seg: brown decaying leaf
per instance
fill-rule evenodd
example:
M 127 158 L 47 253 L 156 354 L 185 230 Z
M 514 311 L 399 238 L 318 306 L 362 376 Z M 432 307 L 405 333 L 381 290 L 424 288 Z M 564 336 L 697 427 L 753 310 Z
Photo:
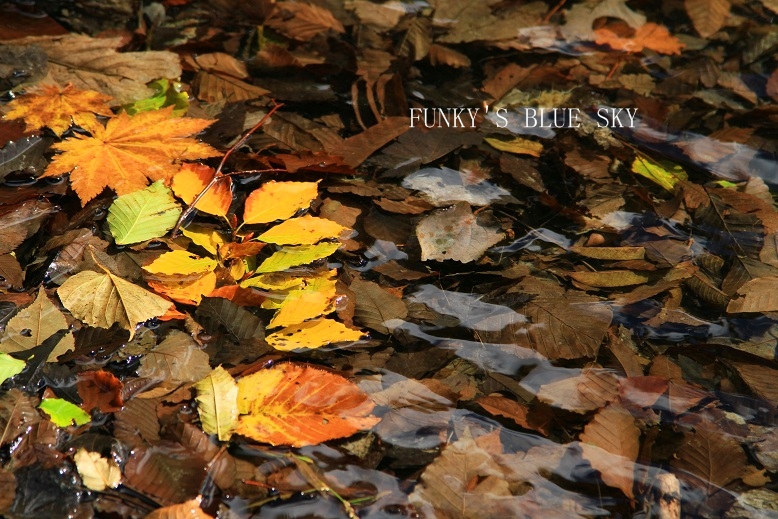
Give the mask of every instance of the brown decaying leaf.
M 645 283 L 651 279 L 649 275 L 644 273 L 627 270 L 610 270 L 612 271 L 588 272 L 570 272 L 568 275 L 576 281 L 592 287 L 609 288 L 637 285 Z
M 361 133 L 337 143 L 328 146 L 327 151 L 332 154 L 342 156 L 345 163 L 350 166 L 356 168 L 377 150 L 410 129 L 409 119 L 405 117 L 389 117 Z
M 708 38 L 720 30 L 728 18 L 730 10 L 730 0 L 685 0 L 684 5 L 687 13 L 698 33 L 704 38 Z
M 775 383 L 778 376 L 778 370 L 765 366 L 754 364 L 748 364 L 743 362 L 727 361 L 737 372 L 743 380 L 755 394 L 773 404 L 778 406 L 778 387 Z
M 634 464 L 639 452 L 640 442 L 640 430 L 635 423 L 633 416 L 626 410 L 619 406 L 611 404 L 599 411 L 587 425 L 580 437 L 583 455 L 601 475 L 604 482 L 610 486 L 620 489 L 628 498 L 633 498 Z
M 97 371 L 88 371 L 80 373 L 76 385 L 77 390 L 82 402 L 82 407 L 85 411 L 90 412 L 95 408 L 104 414 L 121 410 L 123 406 L 122 394 L 123 384 L 116 376 L 109 372 L 102 370 Z
M 170 505 L 192 499 L 199 495 L 200 488 L 206 476 L 206 462 L 198 455 L 181 445 L 174 442 L 166 442 L 152 447 L 138 447 L 133 450 L 124 467 L 124 484 L 138 491 L 154 496 L 160 504 Z
M 201 350 L 189 335 L 175 329 L 167 338 L 142 358 L 141 366 L 138 370 L 138 376 L 144 377 L 174 385 L 186 382 L 196 382 L 207 376 L 211 371 L 208 354 Z
M 502 240 L 504 236 L 499 226 L 482 223 L 482 216 L 474 215 L 468 203 L 462 201 L 451 208 L 438 210 L 425 218 L 418 224 L 416 231 L 417 236 L 422 249 L 422 260 L 453 260 L 465 263 L 477 260 L 485 253 L 487 249 Z
M 747 282 L 738 289 L 736 298 L 732 299 L 727 306 L 727 313 L 767 312 L 778 311 L 778 276 L 757 278 Z
M 607 403 L 612 401 L 618 396 L 618 378 L 610 372 L 605 370 L 588 369 L 578 375 L 542 385 L 537 392 L 537 398 L 544 403 L 577 413 L 584 413 L 601 408 Z
M 112 97 L 116 105 L 129 103 L 151 96 L 153 92 L 146 84 L 158 78 L 175 78 L 180 76 L 182 71 L 178 55 L 168 51 L 153 51 L 120 53 L 115 50 L 123 44 L 121 37 L 103 38 L 92 38 L 85 35 L 70 34 L 62 36 L 35 36 L 12 41 L 16 45 L 35 45 L 43 49 L 48 56 L 50 75 L 59 83 L 63 85 L 70 83 L 82 90 L 94 90 Z
M 15 499 L 16 495 L 16 480 L 12 472 L 4 469 L 0 469 L 0 513 L 3 514 L 9 510 Z
M 307 3 L 294 1 L 281 1 L 276 4 L 276 8 L 271 16 L 266 22 L 268 26 L 280 32 L 286 36 L 297 40 L 308 41 L 330 29 L 338 33 L 346 32 L 344 26 L 326 8 Z
M 0 254 L 11 253 L 28 238 L 36 233 L 47 216 L 54 211 L 54 206 L 44 197 L 25 201 L 15 205 L 0 207 L 0 224 L 3 234 L 3 238 L 0 242 Z
M 178 504 L 168 506 L 159 508 L 147 515 L 144 519 L 213 519 L 213 517 L 200 508 L 201 497 L 198 496 L 197 498 Z
M 23 281 L 23 271 L 15 255 L 7 254 L 0 254 L 0 277 L 2 277 L 2 281 L 0 281 L 0 288 L 5 289 L 14 287 L 21 288 Z
M 551 415 L 541 415 L 534 413 L 535 407 L 530 407 L 500 395 L 488 395 L 490 396 L 479 397 L 475 401 L 487 411 L 492 414 L 506 417 L 512 420 L 517 424 L 526 429 L 535 430 L 548 437 L 550 431 Z
M 678 476 L 688 480 L 694 487 L 701 487 L 711 496 L 739 478 L 744 475 L 748 463 L 746 454 L 739 442 L 722 430 L 708 424 L 702 424 L 692 432 L 687 432 L 683 444 L 676 454 L 671 464 L 674 468 L 689 472 L 692 477 L 683 472 L 677 472 Z
M 37 400 L 24 394 L 19 390 L 14 388 L 0 396 L 0 430 L 2 430 L 2 436 L 0 436 L 0 445 L 3 445 L 14 440 L 21 434 L 28 430 L 31 426 L 41 421 L 41 418 L 36 408 Z
M 388 292 L 376 283 L 354 279 L 349 286 L 356 296 L 356 305 L 354 317 L 358 323 L 381 333 L 388 334 L 409 314 L 405 304 L 401 298 Z

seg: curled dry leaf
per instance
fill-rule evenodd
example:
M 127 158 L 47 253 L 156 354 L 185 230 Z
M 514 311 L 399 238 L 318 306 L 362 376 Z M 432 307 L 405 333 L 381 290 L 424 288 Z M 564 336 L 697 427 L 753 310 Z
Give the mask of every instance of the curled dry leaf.
M 95 452 L 89 452 L 84 448 L 80 448 L 74 456 L 76 467 L 84 485 L 91 490 L 101 492 L 108 488 L 114 488 L 118 487 L 121 480 L 121 470 L 114 460 L 101 457 L 99 453 Z
M 240 379 L 238 383 L 238 405 L 241 415 L 237 433 L 261 442 L 273 445 L 289 445 L 297 447 L 312 445 L 337 438 L 347 437 L 361 430 L 368 429 L 380 420 L 370 414 L 374 406 L 370 398 L 355 385 L 343 377 L 309 366 L 290 363 L 284 363 Z

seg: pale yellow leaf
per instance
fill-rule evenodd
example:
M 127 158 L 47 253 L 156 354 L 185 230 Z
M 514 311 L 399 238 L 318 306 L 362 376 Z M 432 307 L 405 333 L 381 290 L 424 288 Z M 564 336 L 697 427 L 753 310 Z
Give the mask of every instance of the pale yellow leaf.
M 280 351 L 289 351 L 299 348 L 317 348 L 332 343 L 357 341 L 363 337 L 362 332 L 347 327 L 340 322 L 329 319 L 316 319 L 282 329 L 266 337 L 267 344 Z
M 102 458 L 98 452 L 89 452 L 83 447 L 78 450 L 74 456 L 77 470 L 85 486 L 89 489 L 94 491 L 101 492 L 108 488 L 117 488 L 121 480 L 121 470 L 113 459 Z

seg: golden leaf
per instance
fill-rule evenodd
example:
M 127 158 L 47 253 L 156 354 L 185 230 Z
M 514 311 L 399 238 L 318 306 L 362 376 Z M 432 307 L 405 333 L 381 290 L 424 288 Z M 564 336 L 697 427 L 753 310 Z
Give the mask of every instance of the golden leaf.
M 191 204 L 200 193 L 211 181 L 215 174 L 215 170 L 205 165 L 191 163 L 187 163 L 182 165 L 178 173 L 173 177 L 172 186 L 173 192 L 187 204 Z M 226 216 L 233 199 L 231 188 L 233 183 L 230 176 L 222 175 L 196 205 L 196 210 L 217 216 Z
M 318 182 L 283 182 L 269 181 L 249 195 L 245 203 L 243 220 L 245 224 L 257 224 L 268 223 L 278 220 L 286 219 L 294 215 L 298 210 L 307 208 L 318 195 Z
M 331 220 L 307 215 L 301 217 L 289 219 L 279 224 L 260 235 L 256 239 L 264 242 L 282 245 L 313 245 L 324 239 L 333 239 L 338 238 L 343 231 L 347 228 Z
M 363 337 L 363 332 L 349 328 L 340 322 L 329 319 L 316 319 L 284 328 L 266 337 L 266 342 L 275 349 L 282 351 L 289 351 L 300 348 L 317 348 L 332 343 L 357 341 Z

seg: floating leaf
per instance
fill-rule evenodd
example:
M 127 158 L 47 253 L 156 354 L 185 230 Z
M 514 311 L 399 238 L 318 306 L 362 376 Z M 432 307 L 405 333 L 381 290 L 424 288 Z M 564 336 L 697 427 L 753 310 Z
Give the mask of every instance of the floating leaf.
M 173 115 L 179 117 L 183 116 L 187 111 L 189 107 L 189 98 L 187 92 L 182 91 L 183 84 L 163 78 L 151 82 L 147 85 L 154 90 L 154 94 L 150 97 L 138 100 L 130 104 L 126 104 L 121 108 L 130 115 L 134 115 L 141 112 L 157 110 L 169 106 L 173 107 Z
M 63 314 L 49 299 L 41 285 L 35 300 L 32 304 L 21 311 L 8 322 L 5 333 L 0 341 L 0 353 L 12 353 L 29 350 L 40 345 L 57 331 L 68 328 L 68 322 Z M 47 362 L 55 362 L 59 356 L 74 348 L 74 339 L 72 334 L 66 334 L 58 343 L 49 355 Z
M 264 327 L 261 320 L 257 316 L 226 299 L 218 297 L 204 297 L 196 312 L 197 317 L 204 318 L 203 325 L 212 333 L 216 333 L 218 324 L 222 326 L 236 342 L 246 339 L 262 339 L 264 335 Z M 211 327 L 206 321 L 211 321 Z
M 180 171 L 173 177 L 172 184 L 173 192 L 187 204 L 191 204 L 202 191 L 214 178 L 215 170 L 207 166 L 193 163 L 182 164 Z M 196 206 L 196 210 L 217 216 L 226 216 L 233 200 L 231 177 L 223 175 L 215 183 L 198 202 Z
M 77 125 L 89 131 L 99 126 L 95 113 L 110 118 L 113 114 L 107 103 L 111 98 L 101 93 L 89 90 L 80 90 L 69 84 L 62 88 L 56 85 L 44 85 L 37 90 L 18 97 L 8 104 L 9 112 L 4 116 L 8 119 L 24 119 L 26 131 L 31 132 L 48 126 L 57 136 L 61 136 L 71 125 L 71 120 Z
M 25 361 L 16 359 L 5 353 L 0 353 L 0 384 L 6 380 L 15 376 L 23 371 L 26 365 Z
M 290 363 L 284 363 L 242 378 L 238 383 L 238 406 L 242 415 L 236 432 L 260 442 L 276 445 L 289 445 L 297 447 L 321 443 L 332 439 L 346 437 L 376 424 L 380 420 L 370 414 L 374 406 L 370 398 L 353 383 L 342 377 L 310 366 Z
M 214 519 L 213 517 L 202 510 L 200 506 L 201 498 L 198 498 L 186 501 L 182 503 L 159 508 L 147 515 L 144 519 Z
M 176 250 L 162 254 L 150 264 L 143 267 L 143 270 L 152 274 L 161 274 L 170 276 L 175 275 L 187 275 L 202 274 L 213 271 L 219 263 L 211 258 L 201 258 L 195 254 L 180 250 Z
M 130 340 L 134 336 L 136 324 L 164 315 L 173 304 L 169 301 L 164 299 L 115 275 L 98 263 L 105 272 L 83 271 L 71 277 L 57 289 L 57 293 L 64 306 L 78 319 L 91 326 L 105 328 L 109 328 L 115 323 L 130 331 Z
M 469 204 L 462 202 L 451 208 L 439 210 L 423 219 L 418 225 L 416 232 L 422 251 L 422 261 L 433 260 L 442 261 L 450 259 L 464 263 L 471 262 L 481 258 L 488 248 L 501 241 L 505 237 L 499 226 L 482 222 L 481 215 L 474 215 Z
M 275 253 L 265 260 L 255 271 L 256 274 L 282 271 L 294 267 L 311 263 L 317 260 L 325 258 L 331 255 L 340 247 L 340 243 L 325 243 L 314 245 L 293 246 L 285 247 Z
M 213 272 L 207 272 L 204 274 L 196 275 L 174 276 L 160 276 L 154 280 L 147 280 L 150 287 L 156 292 L 180 303 L 187 304 L 199 305 L 203 297 L 211 293 L 215 289 L 217 282 L 217 275 Z
M 318 319 L 287 327 L 266 337 L 267 344 L 280 351 L 289 351 L 300 348 L 316 348 L 333 343 L 342 342 L 351 342 L 359 340 L 363 337 L 363 333 L 352 329 L 337 321 L 329 319 Z
M 260 241 L 282 245 L 313 245 L 324 239 L 333 239 L 338 238 L 343 231 L 348 229 L 333 221 L 308 215 L 297 218 L 293 218 L 279 224 L 258 236 L 256 239 Z
M 60 427 L 67 427 L 74 424 L 78 426 L 83 425 L 91 421 L 90 415 L 74 404 L 63 399 L 57 398 L 44 398 L 39 406 L 41 410 L 48 414 L 52 422 Z
M 678 165 L 663 161 L 659 164 L 644 158 L 636 157 L 632 165 L 632 171 L 651 180 L 668 191 L 672 191 L 677 182 L 688 179 L 686 172 Z
M 237 425 L 238 415 L 237 401 L 238 393 L 238 387 L 231 375 L 219 365 L 205 378 L 196 383 L 194 387 L 197 392 L 198 411 L 203 429 L 207 434 L 216 434 L 220 441 L 228 441 Z
M 71 186 L 84 204 L 99 194 L 105 187 L 113 189 L 120 195 L 130 194 L 147 186 L 148 181 L 169 180 L 179 170 L 175 160 L 190 160 L 220 155 L 216 150 L 189 136 L 201 131 L 214 121 L 190 118 L 172 118 L 172 107 L 156 111 L 144 112 L 132 117 L 123 112 L 109 120 L 104 130 L 100 125 L 92 130 L 93 137 L 78 136 L 66 139 L 51 148 L 63 153 L 56 155 L 42 177 L 58 176 L 71 172 Z
M 138 372 L 138 376 L 174 384 L 189 382 L 195 382 L 208 375 L 211 370 L 209 363 L 209 355 L 201 350 L 189 335 L 179 330 L 174 330 L 167 338 L 154 348 L 142 358 Z
M 509 140 L 505 140 L 487 137 L 484 140 L 497 150 L 504 151 L 516 154 L 529 155 L 536 157 L 540 157 L 544 149 L 542 143 L 519 137 L 515 137 Z
M 289 218 L 302 209 L 308 208 L 310 204 L 318 195 L 318 182 L 286 182 L 268 181 L 259 188 L 250 193 L 245 203 L 243 219 L 245 224 L 261 224 Z
M 173 228 L 181 213 L 181 209 L 172 196 L 169 190 L 161 180 L 146 188 L 118 197 L 110 207 L 107 221 L 112 235 L 116 243 L 120 245 L 135 243 L 163 236 L 166 232 Z
M 119 486 L 121 479 L 121 470 L 114 460 L 101 457 L 99 453 L 95 452 L 90 452 L 82 447 L 73 455 L 77 470 L 83 482 L 84 486 L 91 490 L 101 492 L 108 488 L 115 488 Z

